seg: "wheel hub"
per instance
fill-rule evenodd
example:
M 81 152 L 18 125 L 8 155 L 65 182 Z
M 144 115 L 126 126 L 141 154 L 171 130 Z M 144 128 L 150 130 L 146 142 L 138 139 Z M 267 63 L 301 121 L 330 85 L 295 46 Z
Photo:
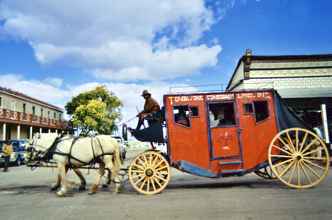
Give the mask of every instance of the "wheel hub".
M 153 176 L 154 173 L 152 169 L 150 168 L 148 168 L 147 170 L 146 168 L 145 175 L 149 177 Z
M 303 155 L 301 154 L 296 154 L 295 156 L 294 154 L 294 159 L 298 161 L 302 160 L 303 159 Z

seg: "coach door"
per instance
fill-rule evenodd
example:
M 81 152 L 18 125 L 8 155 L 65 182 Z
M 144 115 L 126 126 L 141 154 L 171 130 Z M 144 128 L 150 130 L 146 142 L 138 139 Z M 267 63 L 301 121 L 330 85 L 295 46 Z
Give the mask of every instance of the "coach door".
M 220 159 L 235 158 L 240 156 L 239 144 L 238 135 L 238 125 L 236 117 L 236 108 L 235 101 L 231 100 L 232 101 L 216 101 L 207 103 L 208 107 L 208 118 L 210 138 L 210 147 L 211 159 L 215 160 Z

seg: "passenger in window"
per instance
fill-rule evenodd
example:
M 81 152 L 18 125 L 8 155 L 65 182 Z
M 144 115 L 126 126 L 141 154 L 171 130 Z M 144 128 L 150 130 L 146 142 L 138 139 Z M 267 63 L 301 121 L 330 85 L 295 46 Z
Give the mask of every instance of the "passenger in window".
M 216 117 L 214 113 L 213 113 L 210 109 L 209 114 L 210 127 L 217 127 L 219 123 L 219 121 Z
M 187 116 L 185 111 L 182 109 L 180 109 L 176 120 L 177 123 L 185 126 L 188 127 L 190 126 L 189 120 Z

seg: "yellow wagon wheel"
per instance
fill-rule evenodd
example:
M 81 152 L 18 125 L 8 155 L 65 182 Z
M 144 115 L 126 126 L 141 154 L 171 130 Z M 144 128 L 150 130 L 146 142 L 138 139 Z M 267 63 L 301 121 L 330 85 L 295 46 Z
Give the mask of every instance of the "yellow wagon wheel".
M 300 128 L 290 128 L 278 133 L 271 142 L 268 152 L 268 158 L 271 169 L 278 179 L 288 186 L 294 188 L 309 188 L 317 185 L 327 176 L 330 162 L 329 161 L 329 155 L 328 150 L 324 142 L 314 133 L 308 130 Z
M 165 158 L 159 153 L 155 151 L 149 151 L 142 153 L 135 158 L 132 162 L 129 167 L 128 176 L 129 176 L 129 180 L 134 189 L 140 193 L 148 195 L 151 195 L 159 193 L 167 186 L 170 180 L 170 168 L 169 164 Z

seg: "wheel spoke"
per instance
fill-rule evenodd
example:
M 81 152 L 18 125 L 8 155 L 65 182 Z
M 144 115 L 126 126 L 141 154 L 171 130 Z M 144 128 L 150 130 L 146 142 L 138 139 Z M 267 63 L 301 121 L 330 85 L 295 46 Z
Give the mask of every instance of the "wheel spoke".
M 290 145 L 293 149 L 293 152 L 296 152 L 296 150 L 293 143 L 291 138 L 290 137 L 288 132 L 286 132 L 286 134 L 288 141 Z
M 160 186 L 158 187 L 162 187 L 162 185 L 158 182 L 160 181 L 156 180 L 154 181 Z M 155 175 L 155 177 L 156 177 L 156 176 Z
M 293 159 L 292 158 L 287 160 L 286 160 L 282 162 L 276 164 L 272 166 L 276 167 L 275 168 L 288 163 L 292 161 Z
M 143 154 L 144 162 L 147 163 L 148 163 L 148 161 L 145 154 Z
M 319 180 L 321 177 L 318 173 L 317 175 L 317 172 L 303 161 L 303 165 L 307 167 Z
M 298 148 L 299 146 L 298 145 L 299 141 L 298 132 L 299 134 L 298 130 L 296 130 L 295 135 L 296 136 L 295 139 L 295 144 L 296 150 L 298 153 Z
M 294 153 L 294 151 L 289 147 L 287 143 L 284 142 L 284 139 L 283 141 L 281 137 L 278 137 L 278 139 L 284 146 L 288 148 L 290 152 Z
M 314 163 L 309 160 L 305 159 L 303 159 L 305 162 L 311 164 L 311 165 L 321 169 L 324 170 L 325 170 L 325 168 Z
M 145 165 L 146 163 L 140 158 L 137 159 L 137 160 L 141 165 L 143 168 L 144 169 L 145 169 Z M 136 162 L 136 164 L 137 164 L 137 163 Z
M 300 161 L 296 161 L 297 168 L 296 166 L 297 170 L 297 185 L 300 186 L 301 184 L 300 168 L 299 162 Z
M 152 162 L 153 154 L 150 154 L 149 157 L 150 161 L 149 159 L 149 165 L 152 166 Z
M 155 155 L 155 157 L 151 163 L 151 167 L 154 167 L 156 162 L 158 161 L 158 155 Z
M 165 166 L 154 169 L 157 171 L 158 171 L 162 170 L 166 168 L 167 170 L 168 166 L 167 165 Z
M 306 132 L 301 144 L 300 149 L 299 147 L 299 152 L 301 152 L 306 141 L 308 134 L 308 132 Z
M 147 179 L 145 178 L 141 186 L 140 187 L 140 188 L 142 191 L 144 187 L 146 182 L 147 182 Z
M 310 177 L 305 169 L 302 164 L 303 164 L 303 161 L 300 161 L 299 166 L 300 164 L 300 167 L 305 175 L 307 179 L 309 182 L 310 185 L 312 182 L 311 178 Z
M 141 174 L 141 175 L 145 173 L 144 171 L 140 170 L 132 170 L 132 173 L 137 173 Z
M 165 161 L 161 160 L 162 161 L 158 162 L 159 163 L 152 168 L 156 169 Z
M 288 179 L 288 183 L 291 183 L 295 172 L 296 166 L 297 168 L 297 163 L 294 164 L 296 165 L 294 165 L 290 175 Z
M 284 155 L 271 155 L 271 157 L 285 158 L 292 158 L 292 156 Z
M 147 178 L 147 192 L 151 191 L 150 190 L 150 180 L 151 179 Z
M 285 153 L 289 155 L 291 155 L 291 152 L 285 150 L 276 145 L 273 145 L 273 147 L 274 147 Z
M 134 183 L 136 185 L 141 182 L 141 181 L 145 179 L 145 175 L 144 174 L 141 178 Z
M 317 160 L 327 160 L 327 158 L 319 157 L 303 157 L 304 159 Z
M 137 163 L 132 165 L 140 169 L 141 171 L 145 169 L 143 166 L 139 165 Z M 136 170 L 135 169 L 135 171 L 136 171 Z
M 293 165 L 295 161 L 293 160 L 283 171 L 281 174 L 279 174 L 280 177 L 284 176 L 289 170 Z
M 165 182 L 167 182 L 167 179 L 164 178 L 157 175 L 155 175 L 155 177 Z
M 312 145 L 316 143 L 316 139 L 313 140 L 304 148 L 305 149 L 300 152 L 303 153 L 307 151 Z
M 322 149 L 318 148 L 316 149 L 311 151 L 303 154 L 303 156 L 305 156 L 313 153 L 318 152 Z
M 287 141 L 293 149 L 293 152 L 295 152 L 295 149 L 294 144 L 291 138 L 292 137 L 290 137 L 288 132 L 286 132 L 287 140 L 289 141 Z
M 156 188 L 154 178 L 152 178 L 150 179 L 153 190 L 156 191 Z

